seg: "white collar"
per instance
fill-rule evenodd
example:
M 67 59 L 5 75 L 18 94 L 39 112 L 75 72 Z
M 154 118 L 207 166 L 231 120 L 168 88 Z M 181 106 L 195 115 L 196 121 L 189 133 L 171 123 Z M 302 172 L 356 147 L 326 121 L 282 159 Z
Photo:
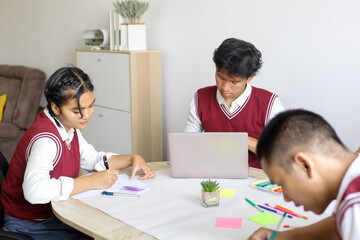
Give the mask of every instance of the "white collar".
M 61 125 L 59 126 L 57 125 L 53 117 L 51 117 L 51 116 L 48 109 L 46 107 L 44 110 L 45 115 L 50 119 L 57 129 L 63 141 L 65 141 L 68 145 L 71 142 L 74 136 L 74 128 L 72 128 L 67 132 L 63 125 L 62 125 L 60 121 L 57 120 L 57 122 Z
M 234 104 L 237 104 L 238 106 L 242 106 L 246 101 L 251 94 L 252 90 L 252 86 L 248 83 L 247 84 L 245 90 L 241 95 L 232 102 L 231 107 L 234 107 Z M 228 108 L 224 98 L 222 96 L 219 90 L 217 88 L 216 97 L 217 101 L 219 105 L 223 104 L 226 108 Z

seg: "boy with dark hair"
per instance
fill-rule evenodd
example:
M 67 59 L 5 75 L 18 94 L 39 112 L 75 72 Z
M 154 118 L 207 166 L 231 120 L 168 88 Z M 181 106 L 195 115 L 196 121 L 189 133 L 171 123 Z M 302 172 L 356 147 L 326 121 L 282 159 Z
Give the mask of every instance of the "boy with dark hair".
M 284 109 L 277 95 L 265 90 L 251 86 L 250 83 L 262 65 L 262 57 L 261 52 L 250 43 L 234 38 L 228 38 L 214 52 L 213 60 L 216 66 L 216 86 L 211 86 L 199 89 L 192 100 L 188 118 L 184 132 L 248 132 L 249 166 L 260 168 L 260 164 L 256 161 L 255 152 L 257 141 L 261 131 L 267 122 L 271 118 Z
M 261 134 L 257 147 L 257 157 L 261 164 L 264 171 L 272 182 L 281 186 L 283 190 L 283 196 L 286 201 L 292 201 L 297 205 L 303 205 L 305 210 L 310 210 L 317 214 L 322 214 L 333 199 L 337 200 L 336 206 L 333 215 L 323 220 L 308 226 L 278 233 L 269 229 L 261 228 L 254 233 L 249 239 L 253 240 L 268 239 L 273 235 L 277 239 L 339 239 L 360 239 L 360 157 L 346 149 L 334 130 L 320 115 L 304 110 L 291 110 L 279 114 L 270 121 Z

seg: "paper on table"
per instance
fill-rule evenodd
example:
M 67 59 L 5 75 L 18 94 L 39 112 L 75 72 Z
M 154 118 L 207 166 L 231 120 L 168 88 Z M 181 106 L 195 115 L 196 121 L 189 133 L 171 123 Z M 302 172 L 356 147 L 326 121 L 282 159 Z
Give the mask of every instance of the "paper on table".
M 264 226 L 267 226 L 275 223 L 280 221 L 280 218 L 276 217 L 273 215 L 265 211 L 260 213 L 248 218 L 248 219 L 260 224 Z
M 246 219 L 257 213 L 256 209 L 244 201 L 244 196 L 248 196 L 256 202 L 263 201 L 265 197 L 267 202 L 279 204 L 300 213 L 304 213 L 304 209 L 298 208 L 292 203 L 286 203 L 281 196 L 265 193 L 249 187 L 249 184 L 257 180 L 252 178 L 244 179 L 220 179 L 220 184 L 228 189 L 235 189 L 238 193 L 233 197 L 227 197 L 220 199 L 220 207 L 209 208 L 205 208 L 201 205 L 200 182 L 208 179 L 186 179 L 172 178 L 171 169 L 157 171 L 155 178 L 149 179 L 142 181 L 148 185 L 151 191 L 146 192 L 144 197 L 129 198 L 125 197 L 112 197 L 96 196 L 79 199 L 83 202 L 113 217 L 118 219 L 135 228 L 159 239 L 184 240 L 197 240 L 201 239 L 214 240 L 224 239 L 229 240 L 233 240 L 245 239 L 258 229 L 260 225 Z M 218 216 L 225 217 L 242 218 L 242 229 L 220 228 L 216 227 L 214 222 Z M 330 215 L 317 215 L 311 212 L 307 212 L 309 220 L 298 218 L 291 219 L 291 225 L 302 226 L 312 224 Z M 275 229 L 277 224 L 276 223 L 267 227 Z M 161 204 L 158 203 L 161 198 Z M 284 219 L 286 225 L 287 219 Z
M 239 230 L 242 226 L 242 218 L 231 218 L 217 217 L 216 222 L 216 227 L 219 228 L 239 228 Z
M 125 174 L 120 174 L 116 176 L 118 177 L 118 179 L 111 187 L 107 189 L 97 190 L 89 190 L 72 196 L 73 198 L 78 199 L 82 198 L 96 195 L 100 195 L 104 191 L 113 192 L 134 193 L 134 191 L 135 190 L 129 190 L 123 187 L 125 186 L 144 189 L 144 190 L 139 191 L 135 191 L 136 193 L 140 194 L 148 190 L 148 186 L 140 181 L 138 176 L 132 180 L 131 181 L 129 176 Z
M 219 189 L 220 193 L 220 197 L 234 197 L 235 193 L 235 190 L 233 189 Z

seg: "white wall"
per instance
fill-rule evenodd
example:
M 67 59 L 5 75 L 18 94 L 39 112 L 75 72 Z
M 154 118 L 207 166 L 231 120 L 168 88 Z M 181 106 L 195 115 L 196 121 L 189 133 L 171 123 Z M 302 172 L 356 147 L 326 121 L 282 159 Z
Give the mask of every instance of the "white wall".
M 148 49 L 161 49 L 163 53 L 163 105 L 165 158 L 167 154 L 167 132 L 182 131 L 186 120 L 189 103 L 196 89 L 208 85 L 214 84 L 214 65 L 212 61 L 213 50 L 227 37 L 237 37 L 253 43 L 263 54 L 264 66 L 251 84 L 277 93 L 286 108 L 300 107 L 315 111 L 322 115 L 334 126 L 341 138 L 351 150 L 355 150 L 360 144 L 360 98 L 359 94 L 360 84 L 357 80 L 360 75 L 360 33 L 359 29 L 360 17 L 360 2 L 356 0 L 314 0 L 310 1 L 298 0 L 221 0 L 148 0 L 151 6 L 143 19 L 147 24 Z M 64 0 L 60 1 L 48 0 L 0 0 L 0 64 L 19 64 L 37 67 L 45 71 L 48 76 L 58 68 L 69 63 L 75 64 L 74 49 L 82 46 L 82 33 L 84 29 L 93 29 L 107 26 L 107 11 L 112 8 L 112 0 Z

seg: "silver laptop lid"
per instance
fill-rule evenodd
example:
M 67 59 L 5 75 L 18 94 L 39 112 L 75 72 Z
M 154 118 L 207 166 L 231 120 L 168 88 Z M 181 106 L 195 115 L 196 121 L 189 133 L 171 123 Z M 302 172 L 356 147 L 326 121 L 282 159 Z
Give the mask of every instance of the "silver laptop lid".
M 202 132 L 200 133 L 168 133 L 171 166 L 172 172 L 172 177 L 189 178 L 248 178 L 248 134 L 243 132 Z

